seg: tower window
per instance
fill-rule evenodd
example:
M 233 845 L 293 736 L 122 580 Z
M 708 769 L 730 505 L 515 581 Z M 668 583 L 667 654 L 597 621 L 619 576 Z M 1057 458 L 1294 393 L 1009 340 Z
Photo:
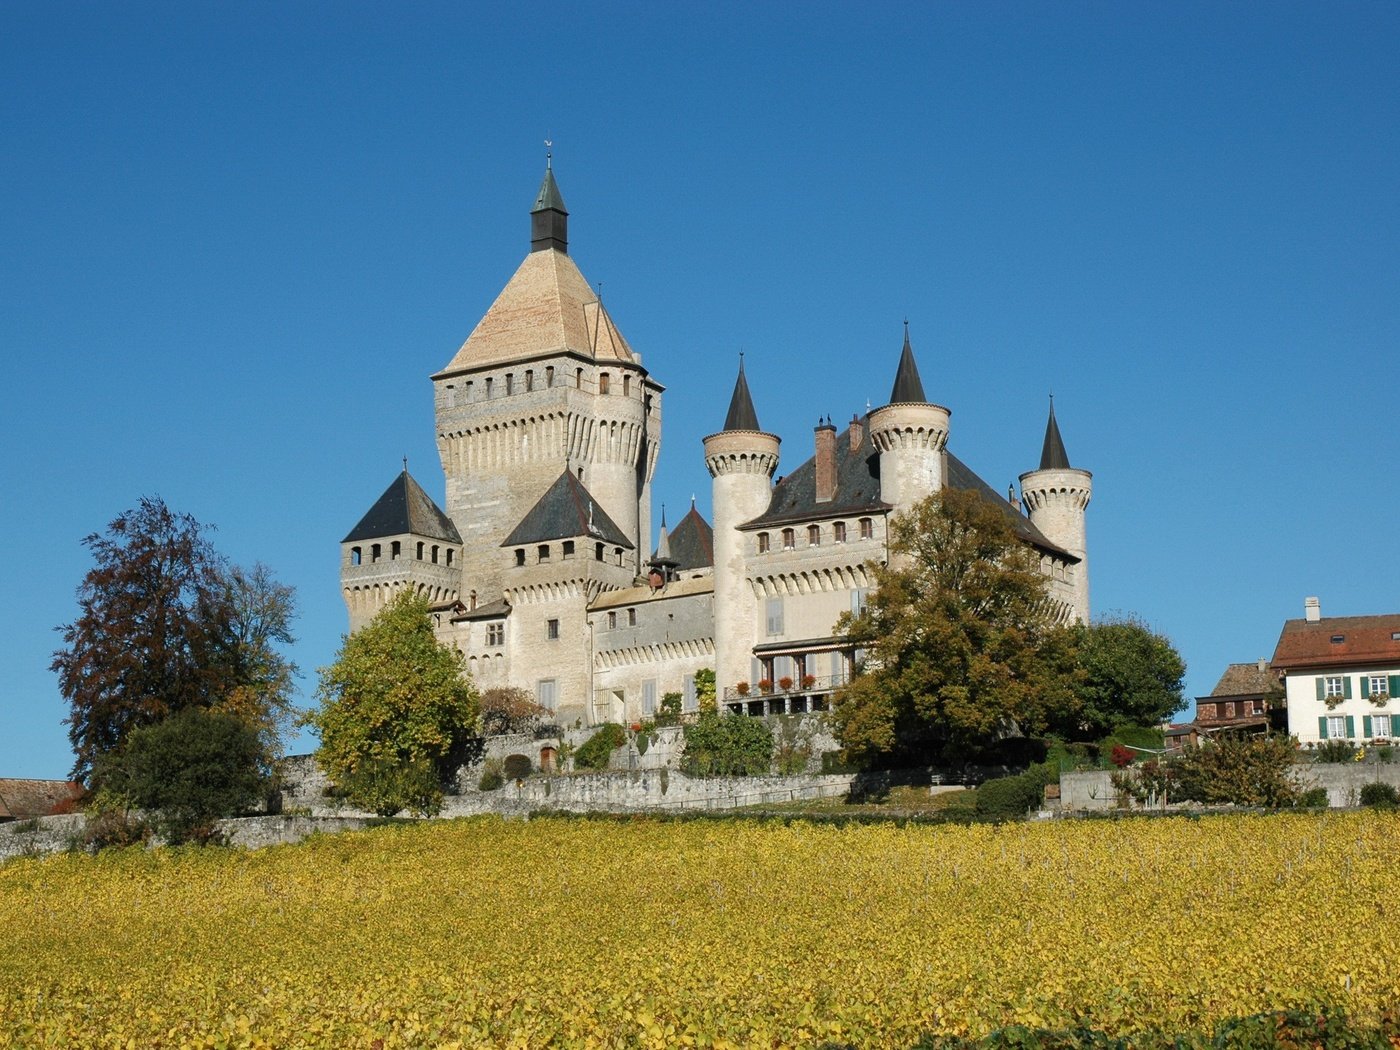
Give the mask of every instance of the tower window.
M 362 550 L 359 546 L 351 548 L 350 554 L 350 564 L 353 566 L 357 566 L 361 564 L 362 558 Z
M 546 563 L 550 561 L 550 546 L 547 544 L 540 544 L 537 549 L 537 559 L 539 563 Z
M 808 541 L 809 545 L 814 546 L 820 545 L 821 539 L 820 525 L 814 524 L 808 527 Z
M 576 381 L 576 388 L 581 389 L 582 385 L 583 370 L 581 367 L 576 369 L 576 373 L 575 377 Z
M 604 544 L 600 542 L 595 544 L 595 560 L 601 562 L 604 560 Z
M 381 544 L 373 544 L 371 547 L 371 562 L 378 562 L 381 557 Z
M 572 559 L 575 554 L 575 542 L 571 540 L 567 540 L 562 542 L 562 557 L 565 559 Z
M 499 646 L 504 644 L 504 623 L 490 623 L 487 627 L 487 644 L 490 646 Z
M 623 374 L 623 396 L 630 396 L 630 380 L 631 378 L 629 374 Z
M 637 624 L 637 611 L 634 607 L 627 610 L 628 616 L 628 625 L 635 627 Z
M 515 550 L 515 562 L 516 566 L 524 566 L 526 562 L 526 553 L 524 548 L 519 548 Z
M 391 543 L 391 550 L 390 554 L 391 560 L 398 560 L 401 554 L 401 542 L 396 540 Z
M 862 518 L 859 521 L 860 537 L 863 540 L 873 539 L 873 520 L 869 518 Z
M 616 565 L 621 566 L 623 563 L 623 548 L 615 548 Z
M 419 541 L 416 546 L 416 560 L 423 560 L 425 551 L 425 544 L 421 541 Z
M 765 611 L 766 615 L 766 634 L 770 636 L 783 634 L 784 625 L 783 608 L 783 599 L 779 597 L 767 598 Z
M 547 366 L 545 372 L 545 383 L 546 387 L 553 387 L 555 370 L 554 366 Z
M 493 377 L 486 377 L 484 380 L 484 391 L 485 397 L 489 399 L 492 395 Z
M 782 541 L 784 550 L 792 550 L 795 546 L 795 532 L 792 528 L 787 528 L 782 531 Z
M 454 551 L 450 547 L 446 551 L 446 564 L 449 568 L 453 565 Z
M 431 549 L 431 561 L 433 564 L 437 564 L 439 560 L 439 555 L 440 549 L 438 545 L 433 545 Z
M 558 640 L 560 636 L 559 619 L 548 619 L 546 626 L 547 640 Z
M 609 611 L 607 615 L 607 627 L 611 630 L 616 629 L 617 625 L 617 615 L 616 611 Z
M 456 406 L 456 393 L 454 384 L 447 384 L 445 390 L 445 396 L 447 407 L 451 408 Z
M 505 392 L 507 396 L 513 393 L 513 373 L 507 373 L 504 378 L 505 380 Z
M 527 369 L 524 374 L 525 376 L 525 389 L 527 393 L 533 390 L 533 385 L 534 375 L 533 370 Z
M 842 521 L 834 522 L 833 529 L 833 542 L 838 543 L 844 543 L 846 540 L 846 523 Z
M 468 379 L 464 385 L 464 400 L 469 402 L 472 396 L 474 383 Z
M 770 549 L 770 535 L 766 532 L 760 532 L 757 537 L 757 547 L 758 553 L 767 553 Z
M 608 394 L 610 391 L 610 374 L 605 372 L 599 374 L 598 391 L 601 394 Z

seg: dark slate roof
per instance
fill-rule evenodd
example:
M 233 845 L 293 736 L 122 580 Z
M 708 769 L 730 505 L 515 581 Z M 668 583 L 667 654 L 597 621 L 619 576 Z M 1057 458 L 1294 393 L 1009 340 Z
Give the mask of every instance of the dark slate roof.
M 759 431 L 760 429 L 746 379 L 743 364 L 741 359 L 738 375 L 723 429 L 725 431 Z
M 833 499 L 819 504 L 815 498 L 815 455 L 775 484 L 769 509 L 743 526 L 747 528 L 833 518 L 861 513 L 883 513 L 893 509 L 880 499 L 879 457 L 871 439 L 868 424 L 864 428 L 863 441 L 854 455 L 850 454 L 850 427 L 837 436 L 837 484 Z M 950 488 L 977 492 L 1003 510 L 1012 520 L 1018 534 L 1023 541 L 1072 561 L 1080 560 L 1052 542 L 1026 517 L 949 451 L 946 455 L 946 483 Z
M 1252 663 L 1235 663 L 1228 666 L 1209 697 L 1259 696 L 1278 691 L 1280 687 L 1276 673 L 1269 668 L 1267 662 L 1261 667 L 1259 662 Z
M 1039 469 L 1070 469 L 1070 463 L 1061 436 L 1056 419 L 1052 400 L 1051 402 Z
M 713 529 L 693 506 L 669 535 L 670 556 L 679 571 L 691 570 L 713 565 Z
M 547 168 L 536 200 L 531 210 L 532 213 L 549 210 L 553 210 L 568 214 L 551 168 Z
M 891 404 L 911 403 L 922 404 L 927 401 L 912 350 L 906 322 L 903 347 L 890 399 Z
M 1296 618 L 1285 622 L 1272 661 L 1274 668 L 1289 670 L 1302 668 L 1373 664 L 1379 667 L 1392 667 L 1400 662 L 1400 614 L 1323 618 L 1316 622 Z
M 503 618 L 509 615 L 512 607 L 503 600 L 480 605 L 473 609 L 465 609 L 453 618 L 454 622 L 472 621 Z
M 49 815 L 62 804 L 81 797 L 83 789 L 78 783 L 70 781 L 18 779 L 0 779 L 0 818 L 22 820 Z
M 350 542 L 406 534 L 412 534 L 459 544 L 463 542 L 454 524 L 405 469 L 390 485 L 342 542 Z
M 635 547 L 577 478 L 566 469 L 502 543 L 502 547 L 544 542 L 564 538 L 587 537 L 628 548 Z

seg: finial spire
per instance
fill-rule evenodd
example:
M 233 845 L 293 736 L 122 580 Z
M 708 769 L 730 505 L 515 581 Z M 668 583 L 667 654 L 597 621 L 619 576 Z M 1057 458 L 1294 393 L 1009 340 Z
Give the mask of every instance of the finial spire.
M 546 161 L 547 171 L 552 170 L 552 140 L 548 138 L 545 138 L 544 143 L 546 150 Z
M 739 369 L 723 431 L 756 431 L 760 430 L 745 374 L 743 353 L 741 349 Z
M 403 468 L 403 472 L 406 473 L 408 472 L 407 461 L 406 455 L 402 457 Z
M 1050 396 L 1050 407 L 1039 469 L 1069 469 L 1071 465 L 1066 452 L 1055 415 L 1052 392 Z
M 907 318 L 904 323 L 904 340 L 899 364 L 890 399 L 891 404 L 909 403 L 922 404 L 927 401 L 912 351 Z

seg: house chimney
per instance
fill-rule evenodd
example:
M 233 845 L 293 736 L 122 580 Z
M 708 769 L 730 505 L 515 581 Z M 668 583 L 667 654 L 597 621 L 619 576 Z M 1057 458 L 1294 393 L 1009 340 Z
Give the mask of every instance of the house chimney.
M 831 501 L 835 495 L 837 480 L 836 447 L 836 429 L 829 419 L 815 427 L 815 500 L 820 503 Z
M 849 429 L 850 433 L 849 452 L 853 455 L 864 442 L 864 420 L 858 415 L 853 415 Z
M 1305 598 L 1305 618 L 1307 622 L 1312 623 L 1319 622 L 1321 618 L 1320 613 L 1320 603 L 1318 598 L 1314 596 Z

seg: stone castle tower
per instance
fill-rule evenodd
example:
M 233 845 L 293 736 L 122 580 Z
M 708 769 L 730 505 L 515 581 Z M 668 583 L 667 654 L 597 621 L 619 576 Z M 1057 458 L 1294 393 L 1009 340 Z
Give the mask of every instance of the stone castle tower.
M 1055 416 L 1052 398 L 1039 468 L 1020 475 L 1022 503 L 1032 523 L 1050 540 L 1078 559 L 1066 567 L 1065 581 L 1072 596 L 1071 601 L 1079 616 L 1087 622 L 1089 615 L 1089 581 L 1087 556 L 1086 511 L 1092 495 L 1092 475 L 1087 471 L 1071 467 Z

